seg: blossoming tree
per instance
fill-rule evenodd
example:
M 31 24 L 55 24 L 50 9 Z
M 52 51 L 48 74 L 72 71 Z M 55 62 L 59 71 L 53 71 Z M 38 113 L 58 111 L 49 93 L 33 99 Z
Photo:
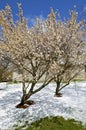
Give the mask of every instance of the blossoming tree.
M 18 3 L 19 17 L 19 19 L 16 24 L 14 24 L 11 11 L 10 6 L 6 6 L 5 10 L 4 11 L 0 11 L 0 24 L 3 28 L 4 41 L 3 39 L 4 44 L 1 44 L 2 56 L 7 53 L 8 57 L 12 60 L 10 60 L 15 67 L 15 68 L 21 72 L 22 76 L 22 90 L 23 94 L 21 99 L 21 103 L 18 105 L 24 105 L 30 97 L 32 95 L 44 88 L 45 86 L 49 84 L 49 83 L 53 78 L 50 76 L 48 71 L 49 69 L 51 58 L 49 54 L 48 53 L 48 49 L 45 43 L 46 37 L 45 32 L 43 32 L 43 28 L 41 23 L 40 23 L 38 19 L 36 19 L 36 24 L 34 27 L 28 28 L 27 26 L 27 22 L 25 18 L 23 18 L 23 14 L 20 3 L 19 5 Z M 36 85 L 41 78 L 43 78 L 43 80 L 42 85 L 41 83 L 39 87 L 36 87 Z M 28 85 L 25 84 L 26 79 L 26 77 L 28 81 Z
M 51 8 L 51 12 L 48 16 L 48 18 L 45 24 L 46 24 L 46 32 L 48 37 L 48 41 L 53 47 L 52 63 L 50 69 L 51 74 L 54 76 L 54 81 L 55 81 L 57 85 L 55 94 L 58 96 L 61 96 L 61 94 L 59 94 L 59 91 L 68 85 L 72 79 L 76 76 L 84 69 L 84 65 L 86 62 L 86 43 L 84 43 L 83 38 L 83 37 L 86 33 L 85 26 L 85 22 L 83 21 L 77 21 L 77 15 L 76 8 L 71 12 L 70 17 L 69 19 L 65 21 L 57 20 L 56 15 L 56 13 Z M 62 82 L 66 81 L 65 82 L 67 83 L 63 85 Z M 54 58 L 53 56 L 54 54 Z

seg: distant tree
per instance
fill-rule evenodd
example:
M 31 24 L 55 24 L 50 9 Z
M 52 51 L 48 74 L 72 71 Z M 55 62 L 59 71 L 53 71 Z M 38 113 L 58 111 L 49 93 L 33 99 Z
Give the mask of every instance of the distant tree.
M 2 29 L 1 27 L 0 34 L 0 82 L 11 80 L 12 80 L 12 76 L 11 78 L 12 74 L 12 71 L 10 62 L 10 58 L 8 57 L 6 53 L 5 52 L 3 56 L 3 50 L 1 48 L 2 45 L 5 45 L 3 44 L 5 39 L 4 40 Z
M 2 59 L 0 55 L 0 82 L 11 80 L 12 77 L 11 76 L 12 71 L 11 70 L 9 67 L 10 65 L 10 63 L 6 56 Z

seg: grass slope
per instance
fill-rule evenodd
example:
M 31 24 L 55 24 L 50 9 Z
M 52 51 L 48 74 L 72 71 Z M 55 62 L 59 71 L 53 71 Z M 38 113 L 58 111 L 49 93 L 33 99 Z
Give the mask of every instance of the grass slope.
M 43 119 L 41 119 L 35 122 L 30 125 L 29 126 L 27 121 L 26 124 L 22 126 L 15 128 L 15 130 L 86 130 L 86 127 L 81 125 L 83 124 L 80 122 L 75 121 L 74 119 L 70 119 L 66 120 L 62 117 L 49 117 L 51 118 L 47 117 Z

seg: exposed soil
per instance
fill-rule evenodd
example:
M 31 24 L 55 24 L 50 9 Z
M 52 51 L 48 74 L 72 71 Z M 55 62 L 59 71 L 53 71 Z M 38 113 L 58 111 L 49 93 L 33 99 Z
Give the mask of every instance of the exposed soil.
M 55 97 L 62 97 L 62 93 L 57 93 L 59 94 L 55 94 Z
M 0 90 L 4 90 L 5 89 L 1 89 L 0 87 Z
M 31 100 L 29 100 L 24 103 L 25 104 L 20 103 L 14 107 L 18 108 L 22 108 L 25 109 L 31 105 L 35 104 L 35 102 Z

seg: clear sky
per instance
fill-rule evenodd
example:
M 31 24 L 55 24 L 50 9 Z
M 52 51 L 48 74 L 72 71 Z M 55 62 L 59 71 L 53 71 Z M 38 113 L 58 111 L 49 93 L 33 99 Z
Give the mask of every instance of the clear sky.
M 46 18 L 48 13 L 50 12 L 50 7 L 53 7 L 54 10 L 59 9 L 60 14 L 62 19 L 65 17 L 66 19 L 68 16 L 68 11 L 69 9 L 72 10 L 74 6 L 75 5 L 76 5 L 78 13 L 79 13 L 78 18 L 79 19 L 84 19 L 82 18 L 86 19 L 86 0 L 0 0 L 0 9 L 3 9 L 8 3 L 11 7 L 13 12 L 14 18 L 15 20 L 17 16 L 16 13 L 17 15 L 17 3 L 22 3 L 22 7 L 24 12 L 24 16 L 28 18 L 30 21 L 31 22 L 35 21 L 32 19 L 38 16 L 39 17 L 44 17 Z

